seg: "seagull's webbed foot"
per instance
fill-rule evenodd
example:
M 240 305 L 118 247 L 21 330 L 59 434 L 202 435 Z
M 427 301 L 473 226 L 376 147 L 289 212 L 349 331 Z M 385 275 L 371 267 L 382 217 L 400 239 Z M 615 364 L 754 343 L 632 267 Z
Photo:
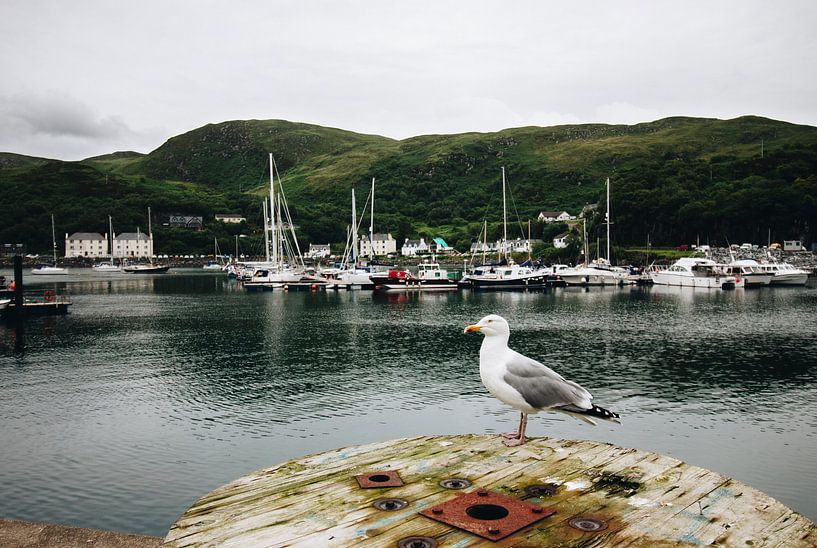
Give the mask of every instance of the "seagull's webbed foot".
M 505 433 L 500 434 L 502 438 L 509 439 L 518 439 L 519 437 L 519 433 L 520 432 L 516 431 L 515 432 L 511 432 Z
M 507 439 L 503 440 L 502 444 L 508 447 L 513 447 L 517 446 L 522 445 L 526 442 L 524 438 L 516 438 L 512 439 Z

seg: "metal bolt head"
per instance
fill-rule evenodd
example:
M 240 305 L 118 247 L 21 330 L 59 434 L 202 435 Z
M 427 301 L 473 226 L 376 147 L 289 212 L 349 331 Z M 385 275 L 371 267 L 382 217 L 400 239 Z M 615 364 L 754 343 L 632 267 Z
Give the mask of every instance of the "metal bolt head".
M 434 538 L 421 536 L 411 536 L 399 540 L 397 544 L 398 548 L 435 548 L 439 545 Z
M 483 496 L 483 497 L 488 495 L 488 492 L 484 490 L 481 490 L 477 491 L 477 493 L 478 496 Z
M 489 528 L 488 530 L 489 534 L 494 535 L 498 535 L 500 532 L 501 531 L 497 528 Z
M 432 512 L 437 515 L 443 514 L 443 509 L 439 508 L 435 508 L 431 510 L 433 511 Z
M 543 509 L 540 507 L 533 507 L 532 510 L 533 513 L 539 514 L 543 512 Z

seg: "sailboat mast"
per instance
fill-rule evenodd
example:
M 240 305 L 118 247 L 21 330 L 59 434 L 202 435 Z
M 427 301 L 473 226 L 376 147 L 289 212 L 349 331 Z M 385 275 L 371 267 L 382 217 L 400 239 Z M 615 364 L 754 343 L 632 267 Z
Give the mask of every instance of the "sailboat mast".
M 148 233 L 148 256 L 152 265 L 153 249 L 153 240 L 151 218 L 151 209 L 148 205 L 148 228 L 149 226 Z
M 375 256 L 374 247 L 374 215 L 375 183 L 375 179 L 373 176 L 372 180 L 371 195 L 371 208 L 370 231 L 370 258 L 373 262 Z
M 352 198 L 352 223 L 351 248 L 351 252 L 350 256 L 353 267 L 357 265 L 357 251 L 358 239 L 357 228 L 356 209 L 356 205 L 355 192 L 353 187 L 351 192 Z
M 610 264 L 612 264 L 610 250 L 610 225 L 611 221 L 610 202 L 610 181 L 609 176 L 606 181 L 607 190 L 607 209 L 606 213 L 607 221 L 607 250 L 606 248 L 607 259 Z
M 265 255 L 267 264 L 270 262 L 270 251 L 269 226 L 268 210 L 267 212 L 268 204 L 266 199 L 262 201 L 263 218 L 264 228 L 265 250 Z
M 53 252 L 54 266 L 57 267 L 57 250 L 55 234 L 55 228 L 54 217 L 51 213 L 52 235 L 52 244 Z
M 583 233 L 584 247 L 583 245 L 584 251 L 584 259 L 585 265 L 589 265 L 589 253 L 587 237 L 586 218 L 583 218 Z
M 114 236 L 112 228 L 112 219 L 110 215 L 109 216 L 109 222 L 110 244 L 110 248 L 111 264 L 113 267 L 114 261 Z
M 504 166 L 501 168 L 502 172 L 502 184 L 503 206 L 503 237 L 501 253 L 500 257 L 507 256 L 507 252 L 506 248 L 507 242 L 507 221 L 506 198 L 506 183 L 505 170 Z
M 482 249 L 482 265 L 486 264 L 486 260 L 487 238 L 487 218 L 484 222 L 483 235 L 484 239 Z
M 270 173 L 270 185 L 269 208 L 269 224 L 265 224 L 265 232 L 269 231 L 270 235 L 267 241 L 268 247 L 271 239 L 272 249 L 271 259 L 273 263 L 278 263 L 278 244 L 276 228 L 275 200 L 274 185 L 274 161 L 273 154 L 269 153 Z M 270 260 L 270 256 L 268 251 L 268 260 Z

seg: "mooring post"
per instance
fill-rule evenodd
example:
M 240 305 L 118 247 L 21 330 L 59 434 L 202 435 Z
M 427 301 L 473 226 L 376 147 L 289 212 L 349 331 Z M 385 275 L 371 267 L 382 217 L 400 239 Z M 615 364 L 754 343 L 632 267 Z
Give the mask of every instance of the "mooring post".
M 15 311 L 15 315 L 21 317 L 24 312 L 23 307 L 23 257 L 19 254 L 14 254 L 14 281 L 15 289 L 14 293 Z

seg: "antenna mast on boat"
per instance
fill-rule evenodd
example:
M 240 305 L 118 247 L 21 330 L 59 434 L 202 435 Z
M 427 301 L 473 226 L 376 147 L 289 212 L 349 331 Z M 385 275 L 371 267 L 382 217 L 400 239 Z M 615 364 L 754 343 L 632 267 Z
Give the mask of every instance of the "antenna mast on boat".
M 503 238 L 501 256 L 507 257 L 507 222 L 506 199 L 506 181 L 505 170 L 504 166 L 501 168 L 502 172 L 502 183 L 503 205 Z
M 374 217 L 375 179 L 373 176 L 372 180 L 371 195 L 371 209 L 370 232 L 370 260 L 373 261 L 375 256 L 374 249 L 374 242 L 373 238 L 374 234 Z
M 109 216 L 109 221 L 110 243 L 110 248 L 111 264 L 113 267 L 114 261 L 114 236 L 112 226 L 112 219 L 110 215 Z
M 584 259 L 585 265 L 589 265 L 589 254 L 587 234 L 586 223 L 586 216 L 583 219 L 583 243 Z

